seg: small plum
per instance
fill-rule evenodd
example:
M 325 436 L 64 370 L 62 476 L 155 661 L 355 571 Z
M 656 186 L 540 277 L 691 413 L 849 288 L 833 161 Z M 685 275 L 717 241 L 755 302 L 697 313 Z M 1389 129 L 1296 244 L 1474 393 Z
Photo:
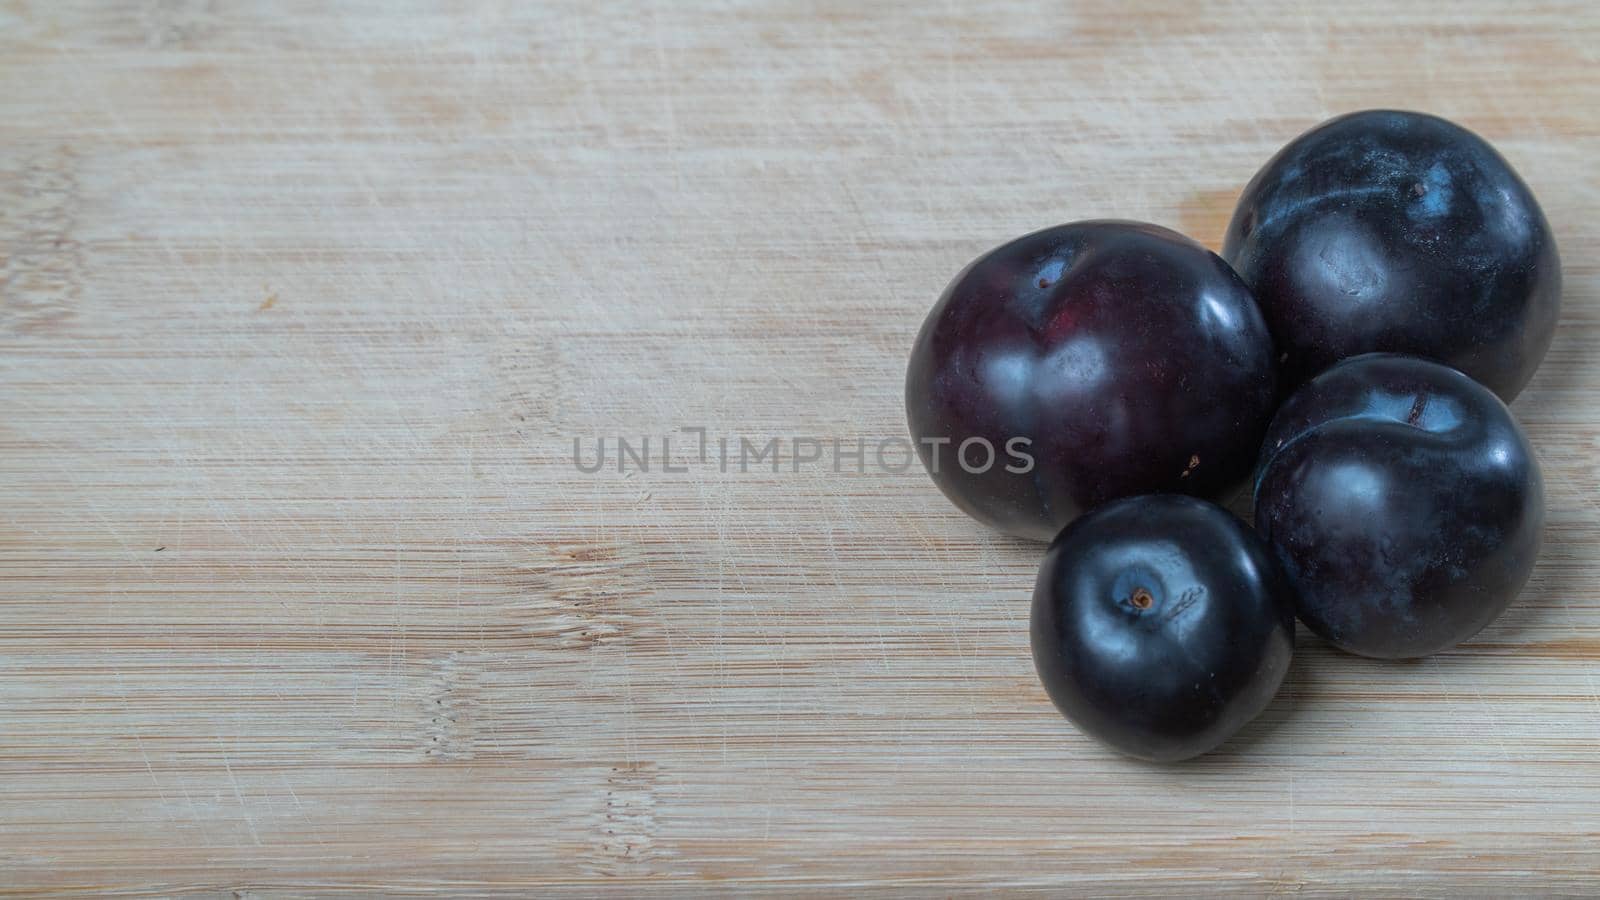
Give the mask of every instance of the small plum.
M 1179 494 L 1126 498 L 1098 508 L 1069 525 L 1050 546 L 1038 576 L 1031 614 L 1031 644 L 1037 672 L 1053 703 L 1080 729 L 1123 753 L 1153 761 L 1176 761 L 1206 752 L 1230 737 L 1265 708 L 1287 674 L 1294 649 L 1293 589 L 1267 546 L 1241 521 L 1215 504 Z

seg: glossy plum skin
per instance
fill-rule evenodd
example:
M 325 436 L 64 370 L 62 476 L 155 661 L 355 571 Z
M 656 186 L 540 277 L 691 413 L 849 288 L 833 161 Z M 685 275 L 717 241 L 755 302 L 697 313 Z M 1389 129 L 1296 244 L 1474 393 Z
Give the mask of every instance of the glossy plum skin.
M 1549 346 L 1558 316 L 1562 280 L 1558 252 L 1548 224 L 1533 195 L 1507 162 L 1482 138 L 1448 121 L 1421 113 L 1372 110 L 1331 119 L 1290 142 L 1253 177 L 1241 196 L 1225 238 L 1223 255 L 1254 291 L 1281 353 L 1284 388 L 1295 387 L 1340 359 L 1376 350 L 1433 358 L 1463 371 L 1509 402 L 1528 382 Z
M 911 354 L 906 383 L 907 422 L 925 467 L 947 497 L 978 521 L 1010 534 L 1046 541 L 1082 512 L 1113 498 L 1169 491 L 1218 498 L 1246 481 L 1275 401 L 1276 375 L 1271 338 L 1249 291 L 1220 258 L 1175 231 L 1136 222 L 1098 220 L 1058 226 L 1021 237 L 980 257 L 953 279 L 925 321 Z M 1033 466 L 997 464 L 979 473 L 957 463 L 954 452 L 966 440 L 986 440 L 1008 464 L 1007 442 L 1020 437 Z M 976 470 L 985 458 L 975 449 L 968 457 Z
M 1374 353 L 1339 363 L 1300 389 L 1281 408 L 1268 432 L 1255 491 L 1255 523 L 1298 588 L 1298 616 L 1316 633 L 1349 652 L 1377 658 L 1413 658 L 1439 652 L 1475 635 L 1508 607 L 1528 578 L 1540 548 L 1544 515 L 1542 478 L 1532 446 L 1505 406 L 1492 392 L 1451 368 L 1412 357 Z
M 1117 500 L 1078 519 L 1054 540 L 1039 571 L 1031 615 L 1031 642 L 1037 673 L 1056 707 L 1081 730 L 1125 754 L 1152 761 L 1176 761 L 1203 753 L 1220 744 L 1263 710 L 1284 680 L 1293 655 L 1294 619 L 1290 585 L 1266 545 L 1237 518 L 1214 504 L 1183 495 L 1151 495 Z

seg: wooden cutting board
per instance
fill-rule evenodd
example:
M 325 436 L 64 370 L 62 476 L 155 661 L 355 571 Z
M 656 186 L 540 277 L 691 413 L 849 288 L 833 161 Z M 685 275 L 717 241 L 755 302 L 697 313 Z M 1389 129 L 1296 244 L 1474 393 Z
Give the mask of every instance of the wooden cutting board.
M 1381 888 L 1426 895 L 1600 893 L 1600 264 L 1600 10 L 1590 3 L 1254 4 L 746 2 L 474 4 L 15 0 L 0 6 L 0 886 L 22 890 L 157 892 L 783 892 L 1322 893 Z M 1256 724 L 1219 751 L 1184 766 L 1153 767 L 1110 756 L 1055 715 L 1033 677 L 1024 620 L 1040 547 L 988 533 L 950 508 L 919 469 L 897 474 L 788 460 L 793 437 L 870 443 L 903 435 L 900 380 L 911 339 L 942 285 L 974 255 L 1020 232 L 1071 219 L 1114 215 L 1175 225 L 1215 247 L 1240 187 L 1277 146 L 1327 115 L 1372 106 L 1418 107 L 1455 118 L 1494 141 L 1541 197 L 1562 247 L 1567 283 L 1561 328 L 1542 370 L 1514 407 L 1540 449 L 1550 490 L 1547 546 L 1523 599 L 1468 646 L 1422 662 L 1392 665 L 1340 656 L 1306 634 L 1285 691 Z M 719 471 L 716 438 L 785 441 L 781 470 Z M 652 440 L 650 471 L 582 473 L 600 437 Z M 684 427 L 707 429 L 711 453 L 703 464 Z M 663 436 L 686 472 L 661 470 Z

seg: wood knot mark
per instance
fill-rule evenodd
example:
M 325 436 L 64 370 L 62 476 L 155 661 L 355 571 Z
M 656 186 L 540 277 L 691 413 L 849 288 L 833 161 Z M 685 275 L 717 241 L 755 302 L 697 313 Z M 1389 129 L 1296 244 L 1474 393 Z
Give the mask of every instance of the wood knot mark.
M 423 730 L 422 751 L 426 758 L 443 761 L 469 759 L 478 754 L 477 715 L 481 685 L 478 670 L 463 663 L 459 654 L 451 654 L 440 661 L 429 675 L 427 687 L 423 694 L 423 719 L 427 724 Z
M 155 0 L 140 7 L 137 27 L 145 45 L 154 48 L 196 49 L 218 33 L 215 0 Z
M 496 353 L 490 361 L 496 385 L 496 409 L 525 436 L 535 429 L 541 433 L 553 422 L 560 421 L 561 374 L 563 366 L 560 352 L 547 335 L 531 334 L 525 337 L 509 341 L 508 345 L 516 349 Z
M 648 562 L 639 552 L 617 543 L 548 543 L 537 558 L 512 566 L 508 574 L 512 594 L 505 609 L 506 617 L 538 645 L 549 649 L 596 649 L 637 634 L 647 619 L 640 614 L 640 601 L 649 595 Z
M 659 773 L 654 762 L 617 763 L 608 769 L 602 789 L 600 808 L 595 816 L 591 834 L 590 865 L 597 874 L 619 875 L 640 874 L 648 871 L 652 862 L 665 855 L 657 845 L 657 792 Z
M 16 331 L 27 331 L 63 320 L 75 313 L 82 291 L 83 249 L 74 236 L 81 199 L 76 173 L 76 157 L 69 148 L 61 148 L 24 157 L 17 167 L 0 167 L 0 327 Z

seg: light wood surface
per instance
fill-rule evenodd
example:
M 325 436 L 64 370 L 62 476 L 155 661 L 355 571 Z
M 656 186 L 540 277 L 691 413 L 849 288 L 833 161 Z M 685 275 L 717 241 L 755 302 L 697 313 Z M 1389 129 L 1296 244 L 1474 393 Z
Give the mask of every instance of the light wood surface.
M 1298 893 L 1383 888 L 1425 894 L 1600 893 L 1600 363 L 1600 10 L 1588 2 L 1397 4 L 858 3 L 486 2 L 0 2 L 0 886 L 21 890 L 249 893 L 571 891 L 954 893 L 990 888 L 1109 893 Z M 901 377 L 911 338 L 943 284 L 974 255 L 1015 234 L 1061 221 L 1111 215 L 1168 223 L 1216 247 L 1238 189 L 1276 147 L 1325 116 L 1370 106 L 1421 108 L 1455 118 L 1494 141 L 1541 197 L 1563 251 L 1567 284 L 1561 328 L 1541 373 L 1514 406 L 1540 450 L 1550 488 L 1546 550 L 1522 600 L 1467 647 L 1411 665 L 1339 656 L 1306 635 L 1283 695 L 1243 736 L 1193 764 L 1159 768 L 1112 757 L 1061 720 L 1036 684 L 1027 648 L 1026 609 L 1040 547 L 988 534 L 948 505 L 921 472 L 789 471 L 576 471 L 572 440 L 667 435 L 686 425 L 735 438 L 902 436 Z

